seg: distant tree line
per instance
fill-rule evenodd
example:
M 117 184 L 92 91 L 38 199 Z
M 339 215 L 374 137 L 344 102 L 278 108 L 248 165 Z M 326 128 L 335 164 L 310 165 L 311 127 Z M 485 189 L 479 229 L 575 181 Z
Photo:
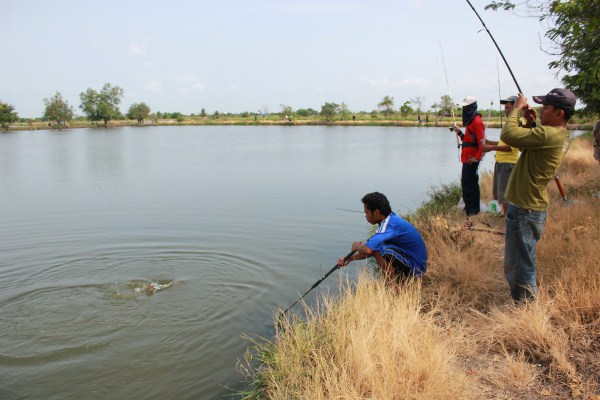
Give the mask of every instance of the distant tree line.
M 277 113 L 268 113 L 266 106 L 254 113 L 246 111 L 238 114 L 224 113 L 216 111 L 210 116 L 203 107 L 199 114 L 187 116 L 179 112 L 157 112 L 153 114 L 149 106 L 143 102 L 131 104 L 126 114 L 122 114 L 119 108 L 124 92 L 122 88 L 106 83 L 99 92 L 90 88 L 80 94 L 81 103 L 79 107 L 87 120 L 93 122 L 102 122 L 106 127 L 111 120 L 121 120 L 127 118 L 142 124 L 148 119 L 171 119 L 182 123 L 186 117 L 219 119 L 224 118 L 241 118 L 246 119 L 253 116 L 256 121 L 259 116 L 264 119 L 268 116 L 284 119 L 290 121 L 295 118 L 310 119 L 320 119 L 328 123 L 332 123 L 337 120 L 346 121 L 367 114 L 372 118 L 397 119 L 415 118 L 419 122 L 438 122 L 443 117 L 454 117 L 460 115 L 460 108 L 449 95 L 441 96 L 439 102 L 433 103 L 427 110 L 423 108 L 424 99 L 421 95 L 405 101 L 397 108 L 393 97 L 387 95 L 377 104 L 377 108 L 369 113 L 363 111 L 356 113 L 351 112 L 345 103 L 325 102 L 321 107 L 320 111 L 310 108 L 301 108 L 294 111 L 291 106 L 281 104 L 281 111 Z M 58 90 L 52 97 L 43 99 L 45 107 L 42 119 L 60 127 L 67 127 L 70 121 L 75 118 L 75 110 L 61 94 Z M 6 128 L 11 123 L 19 121 L 19 117 L 13 106 L 0 100 L 0 126 Z M 500 117 L 504 114 L 500 108 L 494 109 L 492 104 L 486 110 L 482 101 L 479 108 L 481 113 L 493 117 Z M 425 113 L 424 121 L 420 116 Z

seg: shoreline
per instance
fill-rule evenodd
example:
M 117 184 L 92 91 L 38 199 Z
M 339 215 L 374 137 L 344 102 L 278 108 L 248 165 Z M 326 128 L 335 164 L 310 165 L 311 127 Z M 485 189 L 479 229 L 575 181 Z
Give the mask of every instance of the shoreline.
M 452 120 L 442 120 L 438 122 L 421 123 L 411 120 L 358 120 L 354 121 L 344 120 L 332 121 L 295 119 L 291 121 L 266 119 L 256 121 L 248 119 L 208 119 L 202 120 L 192 119 L 183 121 L 163 120 L 141 124 L 128 120 L 121 120 L 109 121 L 108 125 L 76 121 L 65 127 L 61 127 L 44 122 L 24 123 L 15 124 L 1 129 L 0 133 L 5 133 L 21 131 L 60 130 L 91 128 L 105 128 L 136 127 L 140 128 L 158 126 L 332 126 L 355 127 L 390 127 L 447 128 L 453 125 Z M 587 123 L 574 123 L 568 125 L 569 130 L 592 130 L 594 121 Z M 500 121 L 490 121 L 488 128 L 501 128 Z M 457 127 L 462 125 L 458 120 Z

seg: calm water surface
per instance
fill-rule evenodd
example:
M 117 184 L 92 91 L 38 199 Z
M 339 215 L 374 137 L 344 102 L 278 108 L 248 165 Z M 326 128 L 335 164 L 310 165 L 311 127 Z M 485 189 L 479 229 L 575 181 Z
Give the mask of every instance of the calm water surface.
M 347 251 L 352 241 L 365 239 L 369 228 L 362 214 L 340 210 L 362 210 L 361 197 L 372 190 L 386 193 L 394 210 L 405 213 L 421 204 L 431 186 L 457 181 L 460 173 L 455 137 L 444 128 L 341 127 L 154 127 L 5 133 L 0 135 L 0 399 L 145 399 L 149 398 L 200 399 L 217 398 L 244 387 L 236 365 L 250 344 L 243 336 L 271 336 L 273 310 L 290 305 Z M 153 293 L 144 291 L 149 281 L 169 286 Z M 492 169 L 493 156 L 485 157 L 482 169 Z M 334 285 L 340 274 L 334 274 L 323 286 Z M 491 129 L 487 136 L 496 140 L 500 131 Z

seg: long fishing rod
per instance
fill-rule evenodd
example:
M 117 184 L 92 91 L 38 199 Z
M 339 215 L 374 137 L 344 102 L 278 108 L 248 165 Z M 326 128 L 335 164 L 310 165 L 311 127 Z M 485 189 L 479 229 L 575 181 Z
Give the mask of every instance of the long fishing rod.
M 488 111 L 487 119 L 485 127 L 486 131 L 489 125 L 491 114 L 494 102 L 492 98 L 490 105 L 490 109 Z
M 487 144 L 487 139 L 486 135 L 487 129 L 489 125 L 491 114 L 494 102 L 493 103 L 493 99 L 492 98 L 490 105 L 490 109 L 488 109 L 487 121 L 486 122 L 484 133 L 484 138 L 483 143 L 484 145 Z M 487 154 L 487 152 L 483 152 L 480 162 L 484 159 Z
M 519 93 L 523 93 L 507 61 L 493 36 L 480 16 L 469 0 L 466 0 L 469 5 L 478 18 L 482 24 L 484 28 L 492 40 L 502 58 L 512 77 L 514 82 L 516 85 Z
M 447 72 L 441 41 L 439 42 L 442 59 L 444 70 L 449 98 L 450 96 L 451 106 L 451 113 L 454 127 L 456 127 L 456 122 L 454 110 L 454 104 L 452 98 Z M 458 153 L 458 157 L 459 163 L 461 160 L 460 147 L 460 143 L 458 135 L 458 133 L 456 133 L 456 138 Z M 450 129 L 453 130 L 453 128 Z
M 288 311 L 300 301 L 311 291 L 316 287 L 323 281 L 339 267 L 336 262 L 336 265 L 332 268 L 324 275 L 311 286 L 303 295 L 284 311 L 281 314 L 281 316 L 285 315 Z M 357 251 L 353 250 L 344 257 L 344 262 L 348 261 L 352 255 Z
M 500 78 L 498 62 L 498 59 L 496 58 L 497 69 L 498 85 L 499 102 L 500 120 L 500 128 L 502 128 L 503 122 L 503 113 L 501 99 L 502 101 L 501 91 Z
M 466 0 L 469 5 L 480 21 L 496 47 L 513 79 L 514 82 L 517 87 L 519 93 L 523 93 L 505 57 L 493 36 L 476 10 L 471 3 L 470 0 Z M 562 198 L 565 203 L 569 203 L 569 199 L 566 196 L 565 190 L 557 174 L 554 179 Z M 570 141 L 569 144 L 570 147 Z M 568 146 L 567 149 L 568 152 Z

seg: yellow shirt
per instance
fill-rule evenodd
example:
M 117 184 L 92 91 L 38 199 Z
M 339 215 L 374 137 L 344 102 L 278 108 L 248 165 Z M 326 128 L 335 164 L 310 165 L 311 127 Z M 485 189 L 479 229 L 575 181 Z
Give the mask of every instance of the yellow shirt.
M 510 163 L 514 164 L 517 162 L 519 155 L 519 151 L 517 148 L 511 147 L 511 151 L 505 152 L 507 151 L 497 151 L 495 156 L 496 162 L 501 163 Z M 507 144 L 501 140 L 499 140 L 497 146 L 503 146 Z

